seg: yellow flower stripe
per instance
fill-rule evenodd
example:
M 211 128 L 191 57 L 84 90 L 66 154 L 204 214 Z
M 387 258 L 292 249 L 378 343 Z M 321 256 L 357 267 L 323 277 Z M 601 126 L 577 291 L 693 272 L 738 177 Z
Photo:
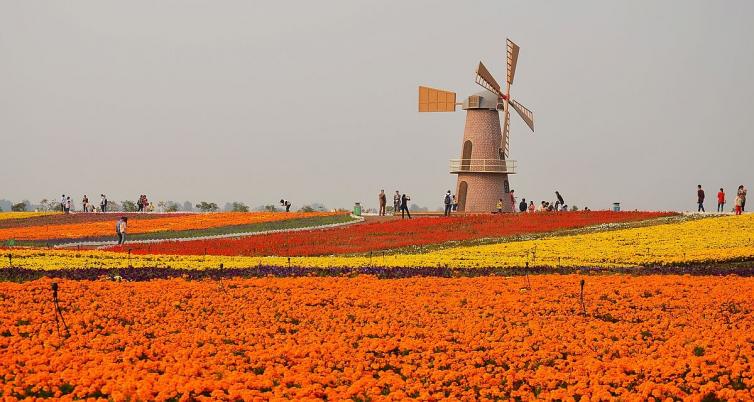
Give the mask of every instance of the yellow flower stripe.
M 59 214 L 62 212 L 0 212 L 0 220 L 30 218 L 33 217 Z
M 603 232 L 479 246 L 456 247 L 422 254 L 405 254 L 382 256 L 376 253 L 374 258 L 333 256 L 325 257 L 291 257 L 290 262 L 293 266 L 316 267 L 360 267 L 372 265 L 393 267 L 434 266 L 438 265 L 462 268 L 485 267 L 521 267 L 528 261 L 532 266 L 599 267 L 626 267 L 644 265 L 726 261 L 754 258 L 754 246 L 751 237 L 754 232 L 754 214 L 696 220 L 679 223 Z M 287 266 L 287 257 L 257 257 L 138 255 L 100 251 L 86 251 L 15 249 L 2 251 L 7 257 L 0 267 L 8 266 L 7 253 L 13 254 L 14 266 L 37 269 L 52 269 L 96 267 L 108 268 L 139 267 L 164 267 L 202 269 L 218 268 L 221 263 L 227 268 L 240 268 L 264 265 Z

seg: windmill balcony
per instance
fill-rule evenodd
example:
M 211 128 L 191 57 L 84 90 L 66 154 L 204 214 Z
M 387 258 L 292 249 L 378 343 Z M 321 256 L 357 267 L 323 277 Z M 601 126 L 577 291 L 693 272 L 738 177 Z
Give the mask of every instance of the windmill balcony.
M 450 162 L 450 173 L 490 173 L 511 174 L 515 174 L 516 161 L 512 160 L 488 159 L 452 159 Z

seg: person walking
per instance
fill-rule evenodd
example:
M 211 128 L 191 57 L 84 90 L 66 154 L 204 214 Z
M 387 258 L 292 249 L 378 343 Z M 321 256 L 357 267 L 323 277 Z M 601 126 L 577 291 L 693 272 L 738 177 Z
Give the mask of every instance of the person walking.
M 405 193 L 401 195 L 400 207 L 401 215 L 402 219 L 405 218 L 404 213 L 407 214 L 409 219 L 411 219 L 410 210 L 409 212 L 408 205 L 408 201 L 410 201 L 410 197 L 408 196 Z
M 386 204 L 386 195 L 384 190 L 385 189 L 381 190 L 378 197 L 379 199 L 379 216 L 385 216 Z
M 401 196 L 399 192 L 400 191 L 396 191 L 394 195 L 394 208 L 393 213 L 396 214 L 397 214 L 400 209 L 401 201 Z
M 65 213 L 66 211 L 66 197 L 64 193 L 61 197 L 61 203 L 60 201 L 61 208 L 61 212 Z
M 85 194 L 82 200 L 83 211 L 85 212 L 89 212 L 89 201 L 87 196 Z
M 124 244 L 127 228 L 127 217 L 121 217 L 116 223 L 116 232 L 118 240 L 118 245 Z
M 528 208 L 528 213 L 535 213 L 536 211 L 536 207 L 533 201 L 530 201 Z
M 451 211 L 452 207 L 452 199 L 451 192 L 452 191 L 448 190 L 444 197 L 444 204 L 445 208 L 444 212 L 444 216 L 450 216 Z
M 108 201 L 105 195 L 103 194 L 101 194 L 100 209 L 102 213 L 106 212 Z
M 525 198 L 522 198 L 522 200 L 520 204 L 519 205 L 519 210 L 522 214 L 523 213 L 527 211 L 527 204 Z
M 717 194 L 717 212 L 721 213 L 724 212 L 724 205 L 726 202 L 725 197 L 725 193 L 723 188 L 720 188 L 719 192 Z
M 741 197 L 741 212 L 745 212 L 745 206 L 747 191 L 743 185 L 739 185 L 737 192 L 737 195 Z
M 698 212 L 705 212 L 704 205 L 703 205 L 705 197 L 705 195 L 704 190 L 703 190 L 701 185 L 698 185 L 697 195 L 698 197 Z
M 280 202 L 281 206 L 285 207 L 285 212 L 289 212 L 291 207 L 291 203 L 287 200 L 285 199 L 281 199 Z

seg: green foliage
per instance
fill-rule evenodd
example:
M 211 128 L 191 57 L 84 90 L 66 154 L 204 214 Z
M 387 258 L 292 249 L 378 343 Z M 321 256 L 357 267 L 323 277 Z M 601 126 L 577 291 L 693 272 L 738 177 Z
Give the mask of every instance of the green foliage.
M 26 204 L 23 202 L 19 202 L 21 203 L 14 204 L 12 205 L 11 210 L 11 211 L 16 212 L 22 212 L 26 211 Z
M 314 212 L 315 210 L 314 208 L 308 205 L 305 205 L 298 211 L 303 212 Z
M 264 211 L 267 212 L 276 212 L 277 210 L 275 206 L 276 205 L 271 204 L 269 205 L 265 205 L 263 208 Z
M 579 211 L 579 208 L 577 206 L 573 205 L 574 206 L 571 206 L 570 210 L 576 212 L 574 211 Z
M 173 201 L 166 203 L 165 210 L 167 212 L 176 212 L 180 210 L 179 205 L 175 202 L 171 202 Z
M 699 346 L 695 346 L 695 347 L 693 350 L 693 354 L 698 357 L 700 357 L 704 355 L 705 354 L 705 350 L 703 347 Z
M 127 201 L 122 201 L 122 208 L 124 212 L 134 212 L 138 211 L 138 207 L 137 206 L 133 201 L 125 200 Z
M 241 202 L 233 202 L 231 206 L 231 211 L 234 212 L 249 212 L 249 207 L 243 203 Z
M 214 212 L 218 211 L 219 208 L 217 204 L 213 202 L 209 203 L 205 201 L 203 201 L 196 205 L 197 209 L 202 212 Z

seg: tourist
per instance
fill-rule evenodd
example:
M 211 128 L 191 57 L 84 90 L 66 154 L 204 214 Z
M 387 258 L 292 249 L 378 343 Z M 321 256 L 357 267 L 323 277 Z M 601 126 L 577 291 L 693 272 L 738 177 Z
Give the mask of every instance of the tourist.
M 401 197 L 400 207 L 401 215 L 402 219 L 405 218 L 404 213 L 407 214 L 409 219 L 411 219 L 411 216 L 408 207 L 408 201 L 410 201 L 410 197 L 408 196 L 404 193 Z
M 455 212 L 457 211 L 458 204 L 457 199 L 455 194 L 453 194 L 452 197 L 452 211 Z
M 70 212 L 72 208 L 72 202 L 70 196 L 67 196 L 66 198 L 65 209 L 65 213 L 70 213 Z
M 100 209 L 102 213 L 106 212 L 108 200 L 104 194 L 101 194 Z
M 503 206 L 503 202 L 502 199 L 499 199 L 496 205 L 497 213 L 502 213 Z
M 737 193 L 737 195 L 734 202 L 734 207 L 735 215 L 741 215 L 743 207 L 742 208 L 743 199 L 741 195 Z
M 533 201 L 530 201 L 528 208 L 528 213 L 535 213 L 536 211 L 536 207 Z
M 66 212 L 66 197 L 64 193 L 61 197 L 61 212 Z
M 85 194 L 82 200 L 83 211 L 85 212 L 89 212 L 89 201 L 87 196 Z
M 394 195 L 394 211 L 393 209 L 394 214 L 398 214 L 397 213 L 400 209 L 401 200 L 401 196 L 399 193 L 399 191 L 396 191 Z
M 516 200 L 513 189 L 511 189 L 509 194 L 510 196 L 511 205 L 511 209 L 514 213 L 515 212 Z
M 724 212 L 724 205 L 726 202 L 725 197 L 725 193 L 723 188 L 720 188 L 719 192 L 717 194 L 717 212 L 721 213 Z
M 741 197 L 741 212 L 745 212 L 745 207 L 746 197 L 747 191 L 743 185 L 739 185 L 737 192 L 737 195 Z
M 281 199 L 280 202 L 281 206 L 285 207 L 285 212 L 289 212 L 290 210 L 291 204 L 288 200 L 284 199 Z
M 525 198 L 522 198 L 522 200 L 520 204 L 519 205 L 519 210 L 522 214 L 523 213 L 527 211 L 527 204 Z
M 118 239 L 118 245 L 124 244 L 127 226 L 127 217 L 122 217 L 117 221 L 116 226 L 116 232 Z
M 698 197 L 698 212 L 705 212 L 703 202 L 704 204 L 705 195 L 704 190 L 703 190 L 701 185 L 698 185 L 697 195 Z
M 444 197 L 444 204 L 445 208 L 444 211 L 444 216 L 450 216 L 451 211 L 453 202 L 450 189 L 448 190 Z
M 383 190 L 381 190 L 378 197 L 379 201 L 379 216 L 385 216 L 386 204 L 386 195 L 383 188 Z
M 561 206 L 565 204 L 564 199 L 558 191 L 555 191 L 555 193 L 557 200 L 555 204 L 556 211 L 558 208 L 559 210 L 558 206 Z
M 143 195 L 139 195 L 138 199 L 137 200 L 137 212 L 142 212 L 143 210 Z

